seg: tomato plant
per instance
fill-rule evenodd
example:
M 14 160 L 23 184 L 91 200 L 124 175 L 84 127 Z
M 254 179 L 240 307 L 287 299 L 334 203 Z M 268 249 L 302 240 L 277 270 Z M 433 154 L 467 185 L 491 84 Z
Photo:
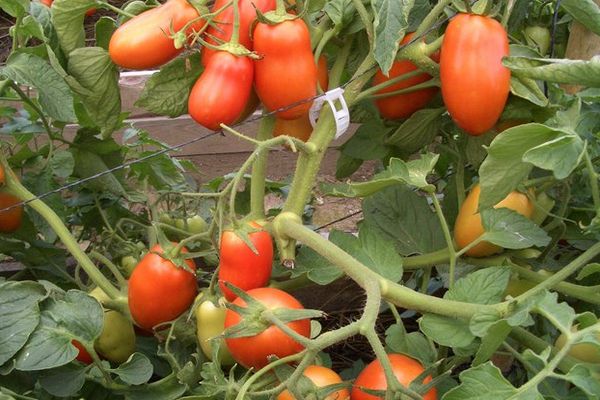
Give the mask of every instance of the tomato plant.
M 354 382 L 351 397 L 352 400 L 373 400 L 380 397 L 369 394 L 361 389 L 385 390 L 387 386 L 385 375 L 380 360 L 374 360 L 362 370 Z M 424 371 L 423 366 L 415 360 L 401 354 L 388 354 L 388 358 L 391 364 L 394 375 L 402 385 L 407 386 Z M 423 395 L 423 399 L 428 400 L 434 400 L 438 399 L 435 387 Z M 423 380 L 424 385 L 431 380 L 430 375 Z
M 96 8 L 90 8 L 90 9 L 86 11 L 85 15 L 87 16 L 91 16 L 96 13 Z M 53 0 L 40 0 L 40 2 L 48 7 L 51 7 L 53 2 Z
M 203 353 L 209 360 L 213 360 L 213 344 L 216 337 L 222 334 L 225 328 L 225 322 L 226 308 L 211 300 L 208 299 L 201 302 L 197 307 L 195 312 L 196 324 L 196 333 L 198 341 Z M 234 361 L 223 339 L 219 339 L 219 349 L 218 353 L 219 361 L 222 366 L 234 365 Z
M 132 317 L 140 327 L 149 330 L 159 324 L 170 321 L 176 318 L 190 306 L 197 292 L 196 278 L 194 274 L 166 259 L 161 246 L 156 244 L 139 262 L 133 271 L 129 279 L 128 293 L 129 307 Z M 192 260 L 187 259 L 185 262 L 191 271 L 195 271 L 196 267 Z M 182 254 L 188 251 L 182 248 Z
M 176 48 L 173 39 L 167 34 L 172 31 L 176 32 L 182 29 L 190 22 L 195 21 L 187 30 L 187 34 L 200 30 L 205 25 L 205 21 L 199 19 L 198 11 L 186 0 L 169 0 L 163 4 L 144 12 L 130 19 L 118 28 L 110 38 L 109 53 L 113 62 L 121 67 L 131 69 L 146 69 L 158 67 L 171 60 L 184 49 Z
M 273 261 L 273 247 L 271 235 L 255 223 L 251 223 L 251 229 L 258 229 L 254 231 L 237 233 L 233 230 L 225 230 L 221 236 L 219 252 L 220 257 L 218 277 L 221 290 L 227 299 L 232 302 L 237 296 L 223 284 L 228 282 L 243 290 L 248 290 L 266 286 L 270 280 Z M 250 247 L 241 235 L 247 235 L 247 239 L 255 249 Z
M 23 210 L 23 206 L 19 205 L 21 202 L 18 198 L 8 193 L 0 192 L 0 209 L 11 207 L 13 207 L 4 211 L 0 211 L 0 232 L 5 233 L 10 233 L 16 231 L 21 226 Z
M 260 99 L 267 109 L 271 111 L 292 105 L 296 102 L 316 96 L 318 73 L 310 43 L 310 35 L 307 27 L 302 19 L 287 20 L 273 26 L 259 21 L 254 30 L 254 49 L 262 58 L 255 61 L 255 89 Z M 278 117 L 284 119 L 296 119 L 308 112 L 311 103 L 305 103 L 277 113 Z
M 261 368 L 267 364 L 269 356 L 274 355 L 280 358 L 301 352 L 304 347 L 285 333 L 279 328 L 275 326 L 269 326 L 259 334 L 251 336 L 236 338 L 226 338 L 225 340 L 231 354 L 236 361 L 247 368 Z M 280 290 L 272 288 L 258 288 L 247 291 L 248 295 L 268 309 L 273 310 L 280 308 L 303 309 L 302 304 L 292 296 Z M 306 337 L 310 336 L 310 320 L 302 319 L 287 323 L 288 328 L 300 335 Z M 225 329 L 232 327 L 241 321 L 240 315 L 228 308 L 225 318 Z M 236 298 L 232 304 L 242 307 L 246 306 L 246 302 L 240 298 Z
M 315 365 L 310 365 L 304 370 L 303 375 L 312 381 L 315 386 L 319 388 L 342 383 L 341 377 L 334 371 L 326 367 Z M 327 395 L 323 400 L 342 400 L 351 398 L 348 389 L 341 389 Z M 291 400 L 296 399 L 287 390 L 278 395 L 277 400 Z
M 440 67 L 441 90 L 445 105 L 456 124 L 471 135 L 480 135 L 492 128 L 502 113 L 509 93 L 510 81 L 510 70 L 502 65 L 502 58 L 510 53 L 507 33 L 500 23 L 489 17 L 467 14 L 459 14 L 451 20 L 446 30 L 441 50 Z
M 220 129 L 220 123 L 229 125 L 238 120 L 247 105 L 251 92 L 254 68 L 252 61 L 247 57 L 234 55 L 225 51 L 219 51 L 212 56 L 203 73 L 191 90 L 188 103 L 188 110 L 193 119 L 200 124 L 212 130 Z
M 600 364 L 600 346 L 590 343 L 578 343 L 571 346 L 569 350 L 568 355 L 584 362 L 595 364 Z M 565 346 L 567 341 L 567 337 L 565 333 L 561 333 L 556 340 L 555 345 L 559 350 Z M 596 333 L 596 338 L 600 341 L 600 333 Z M 577 333 L 577 328 L 573 326 L 572 331 Z

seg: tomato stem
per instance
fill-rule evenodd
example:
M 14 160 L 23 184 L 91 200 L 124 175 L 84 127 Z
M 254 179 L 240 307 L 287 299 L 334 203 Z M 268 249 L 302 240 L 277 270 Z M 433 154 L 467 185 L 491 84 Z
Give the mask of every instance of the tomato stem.
M 412 93 L 421 90 L 435 87 L 439 87 L 440 83 L 438 78 L 434 78 L 424 82 L 420 83 L 407 88 L 401 89 L 395 91 L 387 92 L 379 94 L 373 94 L 367 97 L 373 99 L 380 99 L 399 95 L 404 94 Z M 361 100 L 366 97 L 361 94 Z M 417 70 L 418 74 L 422 73 L 422 71 Z
M 265 191 L 265 181 L 268 156 L 268 151 L 263 151 L 258 156 L 252 168 L 250 195 L 251 216 L 256 219 L 264 219 L 265 215 L 264 205 Z M 261 119 L 257 136 L 257 140 L 264 141 L 272 138 L 272 132 L 274 127 L 275 119 L 272 115 Z
M 445 218 L 440 204 L 436 194 L 434 190 L 431 190 L 429 193 L 437 215 L 439 221 L 442 228 L 445 240 L 448 247 L 449 255 L 449 288 L 452 289 L 454 282 L 455 271 L 457 256 L 456 250 L 454 246 L 452 235 L 449 228 L 448 224 Z
M 584 158 L 586 166 L 588 171 L 588 175 L 590 183 L 591 191 L 595 209 L 597 214 L 600 215 L 600 193 L 598 183 L 598 175 L 596 172 L 587 148 L 584 152 Z
M 91 251 L 90 256 L 95 259 L 104 264 L 108 268 L 119 284 L 120 288 L 127 288 L 127 281 L 121 273 L 116 265 L 110 260 L 106 257 L 100 253 L 96 251 Z
M 365 6 L 361 0 L 352 0 L 353 4 L 359 15 L 365 27 L 369 42 L 370 46 L 370 49 L 373 49 L 373 42 L 374 38 L 372 17 L 368 12 Z
M 239 0 L 233 0 L 233 28 L 231 38 L 229 42 L 230 44 L 234 45 L 238 45 L 239 43 L 240 18 L 239 11 Z
M 287 12 L 284 0 L 276 0 L 276 9 L 275 11 L 276 15 L 280 16 L 284 16 L 287 15 Z
M 408 72 L 404 73 L 398 76 L 368 88 L 363 91 L 357 96 L 356 101 L 360 101 L 370 97 L 379 91 L 393 85 L 424 73 L 418 69 Z
M 102 8 L 104 8 L 114 12 L 118 14 L 128 18 L 129 19 L 134 18 L 136 15 L 130 13 L 119 8 L 115 6 L 114 6 L 106 1 L 96 1 L 97 4 Z
M 417 41 L 418 40 L 431 29 L 436 22 L 440 15 L 442 15 L 447 5 L 448 5 L 454 0 L 441 0 L 434 6 L 425 18 L 424 18 L 415 32 L 414 37 Z

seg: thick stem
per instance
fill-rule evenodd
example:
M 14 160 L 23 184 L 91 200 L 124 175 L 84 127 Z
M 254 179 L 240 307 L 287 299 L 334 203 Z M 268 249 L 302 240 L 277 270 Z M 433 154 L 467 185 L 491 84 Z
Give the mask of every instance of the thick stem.
M 21 184 L 6 163 L 2 162 L 6 175 L 6 191 L 12 194 L 28 204 L 32 208 L 46 221 L 59 237 L 67 249 L 73 256 L 84 270 L 92 281 L 99 287 L 112 299 L 118 299 L 124 296 L 120 292 L 98 269 L 86 254 L 82 251 L 77 242 L 62 222 L 59 216 L 48 206 L 45 203 L 38 199 Z
M 264 149 L 257 157 L 253 166 L 251 178 L 250 203 L 251 207 L 251 214 L 253 218 L 262 219 L 265 217 L 264 207 L 265 185 L 265 180 L 268 155 L 268 149 Z M 257 140 L 262 141 L 267 140 L 271 138 L 275 120 L 274 117 L 266 117 L 261 120 L 257 136 Z
M 357 102 L 374 95 L 379 91 L 393 85 L 414 77 L 423 73 L 423 72 L 417 69 L 403 74 L 393 78 L 385 81 L 377 85 L 371 87 L 365 90 L 359 94 L 356 99 Z
M 407 257 L 403 258 L 403 266 L 404 270 L 409 270 L 420 269 L 424 267 L 428 267 L 448 262 L 450 259 L 450 250 L 447 248 L 446 248 L 433 252 L 421 255 Z
M 596 209 L 596 212 L 600 214 L 600 193 L 598 185 L 598 175 L 596 172 L 588 151 L 586 150 L 584 153 L 584 157 L 587 169 L 590 182 L 591 191 L 594 204 L 594 208 Z
M 444 11 L 445 7 L 454 0 L 441 0 L 435 5 L 429 13 L 422 21 L 415 33 L 414 37 L 419 38 L 425 33 L 432 28 L 438 18 Z

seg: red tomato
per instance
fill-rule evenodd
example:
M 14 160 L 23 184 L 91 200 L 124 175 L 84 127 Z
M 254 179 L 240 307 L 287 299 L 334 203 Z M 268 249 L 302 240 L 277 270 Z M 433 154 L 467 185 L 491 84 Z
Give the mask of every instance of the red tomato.
M 133 271 L 129 279 L 128 296 L 129 309 L 134 320 L 143 329 L 150 330 L 158 324 L 173 320 L 189 308 L 195 297 L 197 290 L 196 279 L 195 275 L 156 254 L 164 252 L 159 245 L 155 245 L 140 261 Z M 196 268 L 192 260 L 187 259 L 186 263 L 194 272 Z M 188 252 L 184 248 L 183 253 Z
M 93 360 L 91 356 L 79 341 L 76 340 L 72 340 L 71 342 L 73 346 L 77 348 L 78 350 L 78 354 L 76 357 L 77 360 L 85 364 L 90 364 L 94 361 Z
M 260 100 L 256 94 L 255 90 L 252 88 L 250 92 L 249 98 L 242 113 L 234 123 L 238 123 L 244 121 L 254 113 L 260 104 Z
M 446 106 L 455 123 L 469 134 L 477 136 L 492 128 L 502 113 L 509 93 L 510 83 L 510 70 L 502 65 L 502 58 L 510 53 L 507 33 L 500 23 L 491 18 L 479 15 L 459 14 L 448 24 L 441 49 L 440 74 L 442 95 Z
M 320 86 L 323 91 L 327 91 L 329 82 L 328 77 L 328 66 L 327 59 L 324 55 L 320 55 L 317 65 L 318 82 Z
M 8 233 L 16 231 L 20 226 L 22 221 L 23 207 L 21 204 L 20 206 L 16 207 L 0 212 L 0 233 Z M 20 199 L 8 193 L 0 192 L 0 210 L 20 203 L 22 201 Z
M 276 118 L 274 127 L 273 132 L 273 136 L 276 137 L 282 135 L 286 135 L 291 136 L 306 142 L 310 137 L 312 133 L 313 129 L 309 118 L 308 113 L 299 118 L 291 120 Z
M 331 385 L 338 384 L 343 382 L 341 378 L 337 373 L 330 369 L 322 366 L 314 365 L 310 365 L 304 370 L 303 375 L 311 380 L 319 388 Z M 346 389 L 341 389 L 326 396 L 324 400 L 346 400 L 350 398 L 350 392 Z M 277 400 L 292 400 L 296 399 L 286 390 L 277 396 Z
M 176 32 L 183 28 L 186 24 L 199 16 L 197 10 L 186 0 L 168 0 L 167 2 L 157 7 L 146 11 L 128 20 L 113 33 L 109 45 L 109 54 L 114 63 L 124 68 L 133 69 L 146 69 L 158 67 L 176 57 L 184 49 L 176 49 L 173 40 L 167 36 L 171 29 Z M 205 20 L 199 20 L 188 30 L 187 35 L 193 31 L 201 29 L 205 25 Z
M 257 250 L 256 254 L 234 231 L 226 230 L 221 236 L 219 253 L 220 257 L 218 278 L 220 287 L 226 298 L 230 301 L 234 300 L 237 296 L 227 288 L 225 287 L 224 282 L 228 282 L 245 291 L 256 288 L 262 287 L 267 285 L 270 279 L 272 269 L 273 257 L 273 246 L 271 236 L 267 231 L 262 230 L 248 234 L 249 239 Z M 254 223 L 250 224 L 255 228 L 259 228 L 259 224 Z
M 374 400 L 384 398 L 368 394 L 359 388 L 378 390 L 383 390 L 387 389 L 387 384 L 383 369 L 378 359 L 376 359 L 365 367 L 356 379 L 351 394 L 351 400 Z M 417 361 L 411 358 L 401 354 L 388 354 L 394 374 L 400 383 L 407 387 L 420 374 L 424 371 L 423 366 Z M 437 390 L 432 387 L 423 397 L 424 400 L 437 400 Z M 429 376 L 422 381 L 425 383 L 431 381 L 431 377 Z
M 0 168 L 0 185 L 3 185 L 5 182 L 5 174 L 4 170 L 1 165 Z
M 40 0 L 40 2 L 48 7 L 51 7 L 54 0 Z M 96 12 L 96 8 L 90 8 L 90 9 L 86 11 L 85 15 L 87 16 L 91 16 L 92 15 Z
M 250 36 L 250 29 L 255 20 L 257 15 L 256 11 L 257 9 L 264 13 L 275 9 L 276 5 L 275 0 L 239 0 L 239 43 L 251 51 L 253 47 L 252 39 Z M 233 32 L 233 23 L 234 19 L 233 10 L 233 5 L 229 5 L 226 9 L 213 19 L 214 24 L 207 29 L 206 41 L 211 44 L 216 45 L 220 44 L 215 38 L 219 39 L 225 43 L 230 40 Z M 205 67 L 215 51 L 205 47 L 202 51 L 202 63 Z M 226 5 L 231 0 L 216 0 L 211 11 L 214 12 Z
M 191 90 L 188 102 L 188 112 L 195 121 L 207 128 L 213 130 L 221 129 L 219 124 L 223 123 L 229 125 L 236 121 L 241 115 L 245 108 L 249 99 L 252 88 L 254 66 L 252 60 L 244 56 L 236 56 L 225 51 L 219 51 L 212 56 L 204 71 Z
M 438 88 L 428 88 L 408 93 L 391 96 L 375 100 L 375 104 L 379 111 L 382 117 L 389 119 L 407 118 L 420 109 L 426 106 L 429 101 L 433 98 L 438 91 Z M 374 86 L 418 69 L 413 63 L 407 60 L 394 61 L 387 78 L 379 68 L 373 79 Z M 422 73 L 401 81 L 378 91 L 377 94 L 382 94 L 408 88 L 427 81 L 431 79 L 430 74 Z M 404 37 L 400 44 L 407 44 L 412 38 L 414 33 L 408 33 Z M 437 55 L 433 57 L 437 62 Z
M 317 92 L 317 68 L 314 61 L 308 28 L 302 19 L 288 20 L 275 25 L 270 25 L 258 22 L 254 31 L 254 50 L 263 58 L 255 61 L 255 88 L 259 97 L 267 110 L 272 111 L 314 97 Z M 312 102 L 307 102 L 278 113 L 278 118 L 289 119 L 296 119 L 307 113 L 310 108 Z
M 225 338 L 227 347 L 236 361 L 245 367 L 259 369 L 268 364 L 268 356 L 274 355 L 280 358 L 295 354 L 303 350 L 303 346 L 294 340 L 274 325 L 257 335 L 238 338 Z M 249 296 L 260 302 L 268 309 L 286 308 L 295 309 L 303 309 L 302 304 L 292 296 L 281 290 L 273 288 L 257 288 L 247 292 Z M 304 319 L 287 323 L 288 327 L 303 336 L 310 337 L 310 319 Z M 240 316 L 228 308 L 225 318 L 225 329 L 238 324 L 241 320 Z M 246 302 L 239 297 L 232 303 L 242 307 L 246 306 Z

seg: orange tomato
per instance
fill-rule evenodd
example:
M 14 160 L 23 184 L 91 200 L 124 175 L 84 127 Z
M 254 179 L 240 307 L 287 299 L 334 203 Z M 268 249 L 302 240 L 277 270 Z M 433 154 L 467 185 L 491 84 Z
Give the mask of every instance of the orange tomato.
M 319 388 L 331 385 L 338 384 L 343 382 L 341 378 L 337 373 L 330 369 L 322 366 L 314 365 L 310 365 L 304 370 L 303 375 L 312 381 Z M 340 389 L 326 396 L 324 400 L 348 400 L 350 396 L 348 389 Z M 287 389 L 277 396 L 277 400 L 294 400 L 295 398 Z

